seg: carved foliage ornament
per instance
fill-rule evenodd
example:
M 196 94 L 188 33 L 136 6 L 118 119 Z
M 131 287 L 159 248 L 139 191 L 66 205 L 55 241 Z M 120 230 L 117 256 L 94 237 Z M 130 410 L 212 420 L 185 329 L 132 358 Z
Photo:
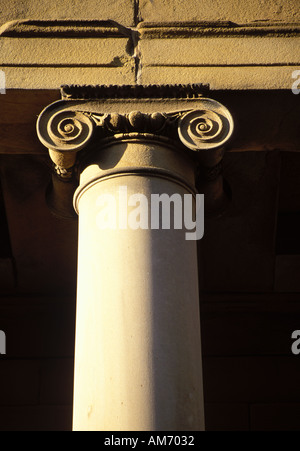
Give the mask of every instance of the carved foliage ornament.
M 114 113 L 98 113 L 79 111 L 79 107 L 75 110 L 69 110 L 64 102 L 63 109 L 59 101 L 60 106 L 51 105 L 42 112 L 38 119 L 37 128 L 39 139 L 48 149 L 61 152 L 77 152 L 85 148 L 91 140 L 96 129 L 100 138 L 107 138 L 117 135 L 123 135 L 128 137 L 128 134 L 135 133 L 167 137 L 182 144 L 189 149 L 196 151 L 215 149 L 224 145 L 232 135 L 233 129 L 233 122 L 230 112 L 221 104 L 213 100 L 202 98 L 201 103 L 201 109 L 195 109 L 165 113 L 161 112 L 151 113 L 132 112 L 124 114 Z

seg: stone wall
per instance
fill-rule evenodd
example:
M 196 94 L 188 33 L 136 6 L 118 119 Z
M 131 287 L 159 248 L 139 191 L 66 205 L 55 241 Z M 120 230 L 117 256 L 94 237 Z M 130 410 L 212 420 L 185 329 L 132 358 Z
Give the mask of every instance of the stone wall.
M 268 2 L 242 0 L 236 4 L 232 2 L 163 0 L 133 1 L 128 0 L 92 2 L 47 2 L 22 1 L 6 2 L 2 0 L 0 7 L 0 64 L 6 75 L 7 88 L 36 89 L 55 89 L 62 84 L 113 84 L 209 83 L 212 89 L 288 89 L 291 85 L 292 71 L 299 67 L 300 14 L 297 0 Z

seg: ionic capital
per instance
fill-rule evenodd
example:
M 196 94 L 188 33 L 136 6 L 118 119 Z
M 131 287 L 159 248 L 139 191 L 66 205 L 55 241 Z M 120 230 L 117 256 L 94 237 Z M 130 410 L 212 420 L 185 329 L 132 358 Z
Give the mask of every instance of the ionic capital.
M 158 142 L 174 148 L 180 149 L 195 160 L 195 171 L 202 167 L 209 169 L 201 173 L 218 174 L 225 147 L 233 132 L 233 119 L 227 108 L 215 100 L 206 97 L 207 87 L 200 85 L 179 86 L 101 86 L 89 87 L 67 86 L 61 87 L 62 99 L 46 107 L 38 118 L 37 131 L 39 139 L 48 150 L 55 167 L 55 172 L 61 180 L 72 180 L 74 172 L 82 157 L 89 153 L 98 154 L 103 147 L 119 141 Z
M 180 87 L 179 93 L 180 98 L 173 97 L 167 98 L 145 98 L 157 90 L 163 93 L 162 87 L 122 87 L 121 97 L 113 98 L 112 94 L 117 95 L 119 87 L 107 87 L 84 88 L 66 87 L 62 89 L 63 99 L 50 105 L 40 114 L 37 125 L 38 136 L 41 141 L 50 151 L 50 155 L 56 165 L 58 173 L 63 177 L 76 162 L 76 154 L 85 149 L 97 139 L 106 141 L 113 140 L 136 139 L 156 139 L 167 140 L 179 147 L 184 148 L 195 153 L 200 162 L 209 166 L 213 166 L 219 162 L 221 150 L 232 135 L 233 129 L 233 122 L 230 112 L 223 105 L 216 101 L 202 96 L 203 87 Z M 166 87 L 166 94 L 176 93 L 176 88 Z M 85 99 L 87 95 L 91 98 Z

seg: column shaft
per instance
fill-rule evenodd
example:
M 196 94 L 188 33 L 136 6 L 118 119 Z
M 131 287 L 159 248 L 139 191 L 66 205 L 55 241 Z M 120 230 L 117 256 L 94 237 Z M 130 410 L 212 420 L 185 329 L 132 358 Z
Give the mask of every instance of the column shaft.
M 79 213 L 79 243 L 74 398 L 73 430 L 146 431 L 167 431 L 202 430 L 204 426 L 197 257 L 197 241 L 185 239 L 186 228 L 175 229 L 171 220 L 170 229 L 151 229 L 151 196 L 155 194 L 180 195 L 191 194 L 194 186 L 194 171 L 192 162 L 184 155 L 158 143 L 137 142 L 117 143 L 101 150 L 86 166 L 82 173 L 80 186 L 74 199 Z M 100 218 L 111 221 L 111 227 L 101 229 Z M 135 215 L 141 227 L 133 228 L 131 219 Z M 147 207 L 139 201 L 141 195 L 148 200 Z M 128 199 L 137 200 L 136 204 L 128 205 Z M 148 216 L 148 228 L 143 220 Z M 141 208 L 139 217 L 136 206 Z

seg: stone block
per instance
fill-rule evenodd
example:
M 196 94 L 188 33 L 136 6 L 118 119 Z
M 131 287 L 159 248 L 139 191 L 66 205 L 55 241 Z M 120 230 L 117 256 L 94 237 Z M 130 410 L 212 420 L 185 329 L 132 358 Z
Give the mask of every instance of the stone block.
M 127 52 L 126 48 L 128 41 L 126 38 L 113 38 L 101 39 L 85 38 L 81 39 L 71 38 L 54 38 L 50 39 L 37 37 L 27 38 L 18 38 L 2 37 L 0 40 L 0 66 L 12 65 L 17 67 L 28 66 L 78 66 L 87 66 L 91 67 L 95 66 L 122 67 L 130 64 L 130 56 Z
M 193 21 L 197 20 L 206 21 L 231 21 L 237 23 L 247 23 L 255 21 L 271 21 L 269 20 L 288 22 L 296 22 L 300 20 L 299 0 L 272 0 L 271 2 L 267 0 L 242 0 L 237 3 L 232 0 L 224 0 L 220 1 L 210 0 L 205 1 L 185 0 L 140 0 L 140 15 L 144 21 L 166 22 L 181 21 Z
M 255 404 L 250 406 L 250 422 L 252 431 L 299 431 L 300 403 L 289 403 L 285 404 L 281 403 L 274 403 L 270 404 Z
M 41 375 L 40 398 L 40 403 L 47 405 L 71 405 L 73 400 L 73 375 L 74 361 L 71 359 L 53 359 L 46 361 L 41 364 Z
M 59 298 L 55 297 L 51 298 L 29 297 L 9 297 L 5 298 L 1 297 L 0 308 L 0 329 L 5 332 L 7 340 L 7 357 L 11 358 L 39 358 L 68 357 L 74 354 L 75 306 L 75 301 L 69 301 L 64 298 Z
M 35 404 L 38 402 L 39 388 L 39 362 L 35 360 L 9 360 L 4 356 L 0 357 L 0 405 L 22 405 Z
M 179 66 L 165 67 L 157 67 L 145 66 L 138 80 L 139 84 L 154 84 L 173 83 L 177 84 L 194 83 L 198 83 L 209 84 L 211 90 L 258 90 L 268 89 L 273 90 L 286 89 L 290 90 L 292 85 L 292 75 L 293 69 L 290 67 L 274 67 L 270 66 L 252 67 L 186 67 Z
M 193 66 L 250 66 L 287 65 L 300 64 L 299 50 L 300 38 L 294 37 L 252 37 L 244 36 L 238 37 L 218 36 L 216 37 L 208 37 L 185 39 L 142 39 L 140 43 L 140 47 L 142 66 L 182 66 L 186 67 Z
M 6 22 L 20 19 L 43 20 L 41 19 L 50 20 L 113 20 L 125 26 L 132 26 L 134 23 L 134 0 L 101 0 L 96 2 L 93 0 L 64 0 L 63 2 L 60 0 L 45 1 L 27 0 L 12 0 L 8 2 L 1 1 L 0 9 L 1 13 L 0 26 Z
M 15 283 L 14 270 L 13 266 L 12 259 L 8 258 L 0 258 L 0 281 L 1 289 L 5 291 L 6 290 L 11 289 L 14 287 Z
M 204 379 L 204 388 L 205 398 L 207 403 L 281 403 L 300 403 L 300 389 L 299 384 L 300 370 L 298 358 L 292 355 L 289 356 L 235 357 L 220 358 L 216 357 L 206 357 L 203 359 Z
M 206 431 L 210 432 L 215 431 L 245 431 L 249 430 L 249 421 L 248 404 L 221 404 L 215 403 L 213 404 L 205 404 L 205 413 Z
M 129 65 L 130 66 L 116 67 L 58 67 L 2 67 L 1 69 L 5 71 L 7 83 L 7 89 L 59 89 L 60 86 L 66 84 L 92 85 L 101 84 L 133 84 L 135 78 L 133 66 Z
M 281 292 L 300 292 L 299 266 L 300 268 L 300 255 L 276 255 L 275 278 L 275 290 Z
M 43 432 L 48 431 L 71 431 L 72 427 L 72 406 L 43 406 L 39 405 L 31 406 L 21 406 L 8 406 L 0 407 L 0 430 L 5 432 L 10 431 L 30 431 L 34 432 L 39 431 Z

